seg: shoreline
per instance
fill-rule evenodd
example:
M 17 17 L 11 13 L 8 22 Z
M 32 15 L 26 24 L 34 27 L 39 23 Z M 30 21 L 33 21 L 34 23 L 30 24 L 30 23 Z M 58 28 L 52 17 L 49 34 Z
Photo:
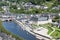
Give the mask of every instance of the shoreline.
M 24 39 L 10 32 L 3 27 L 2 22 L 1 20 L 0 22 L 0 31 L 8 35 L 12 35 L 12 38 L 15 38 L 17 40 L 22 40 Z
M 48 37 L 40 34 L 38 34 L 32 31 L 32 29 L 26 25 L 25 25 L 21 22 L 17 20 L 15 21 L 17 22 L 19 26 L 23 26 L 21 27 L 24 31 L 25 30 L 33 35 L 38 39 L 41 39 L 38 37 L 41 37 L 46 38 L 50 40 L 51 38 Z

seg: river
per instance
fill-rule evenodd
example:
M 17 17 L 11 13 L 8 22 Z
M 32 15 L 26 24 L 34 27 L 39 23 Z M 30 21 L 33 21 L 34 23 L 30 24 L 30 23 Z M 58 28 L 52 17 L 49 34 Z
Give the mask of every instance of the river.
M 23 38 L 25 39 L 23 40 L 37 40 L 35 36 L 22 29 L 21 26 L 20 27 L 17 23 L 10 21 L 12 22 L 3 22 L 3 25 L 5 29 L 13 33 L 14 34 L 15 34 Z

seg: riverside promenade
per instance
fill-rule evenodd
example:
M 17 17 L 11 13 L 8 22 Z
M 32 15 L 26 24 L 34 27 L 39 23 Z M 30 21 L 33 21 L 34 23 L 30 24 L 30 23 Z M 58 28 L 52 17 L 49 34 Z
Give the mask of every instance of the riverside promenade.
M 34 32 L 33 31 L 33 30 L 22 22 L 21 22 L 17 20 L 14 21 L 19 24 L 19 27 L 20 25 L 22 29 L 27 31 L 33 35 L 40 40 L 44 38 L 46 40 L 51 40 L 51 38 L 40 34 L 38 34 Z M 27 34 L 28 34 L 28 33 L 27 32 Z

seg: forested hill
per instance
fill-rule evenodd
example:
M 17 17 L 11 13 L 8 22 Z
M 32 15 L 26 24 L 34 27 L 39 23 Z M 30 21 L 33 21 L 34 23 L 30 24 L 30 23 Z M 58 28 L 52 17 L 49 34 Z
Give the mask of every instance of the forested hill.
M 8 1 L 10 1 L 10 2 L 16 2 L 19 3 L 19 2 L 30 2 L 34 4 L 41 4 L 46 2 L 54 2 L 55 0 L 8 0 Z M 56 0 L 56 3 L 58 3 L 59 4 L 60 3 L 60 0 Z M 7 0 L 6 0 L 7 1 Z
M 4 11 L 2 7 L 1 9 L 2 6 L 9 6 L 10 10 L 8 11 L 15 13 L 59 13 L 60 11 L 59 7 L 60 9 L 60 0 L 0 0 L 0 9 L 1 12 L 5 12 Z M 29 7 L 24 6 L 26 3 L 29 4 Z M 39 6 L 41 7 L 37 9 L 35 6 Z M 30 4 L 34 6 L 32 8 L 29 3 L 32 3 Z M 45 10 L 44 7 L 47 7 Z M 2 10 L 3 10 L 3 11 L 2 11 Z

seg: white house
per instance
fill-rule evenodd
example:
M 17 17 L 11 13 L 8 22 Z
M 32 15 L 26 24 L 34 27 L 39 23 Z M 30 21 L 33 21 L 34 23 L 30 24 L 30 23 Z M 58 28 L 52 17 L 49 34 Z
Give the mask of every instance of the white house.
M 25 6 L 33 6 L 33 4 L 29 2 L 28 2 L 23 5 Z
M 0 40 L 3 40 L 2 36 L 1 38 L 0 36 Z
M 38 9 L 40 8 L 40 5 L 35 5 L 34 7 Z
M 2 9 L 7 12 L 8 10 L 9 12 L 9 7 L 7 6 L 2 6 Z
M 43 17 L 31 17 L 30 21 L 28 22 L 31 24 L 38 24 L 36 25 L 42 24 L 51 23 L 52 21 L 52 20 L 49 16 L 47 17 L 41 16 Z

